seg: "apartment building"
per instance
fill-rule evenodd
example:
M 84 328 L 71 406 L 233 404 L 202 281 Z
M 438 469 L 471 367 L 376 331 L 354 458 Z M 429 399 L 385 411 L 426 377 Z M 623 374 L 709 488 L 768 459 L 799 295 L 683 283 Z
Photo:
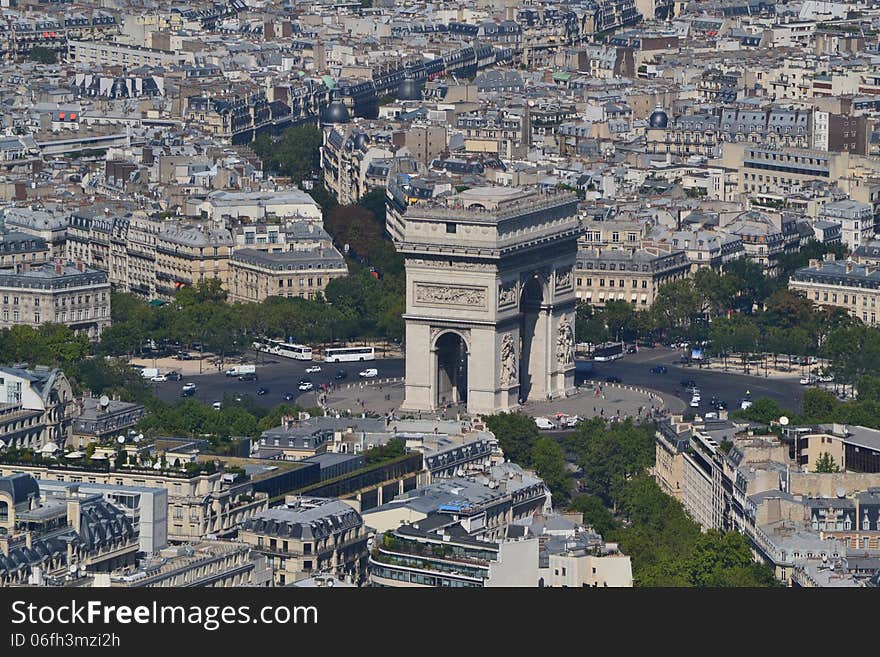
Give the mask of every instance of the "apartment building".
M 850 260 L 844 261 L 837 261 L 826 256 L 825 260 L 810 260 L 809 265 L 794 272 L 789 279 L 789 288 L 797 291 L 818 305 L 842 308 L 852 316 L 862 320 L 866 324 L 875 325 L 878 317 L 878 298 L 880 298 L 880 272 L 875 264 L 865 263 L 861 264 Z
M 224 228 L 204 228 L 200 225 L 194 226 L 182 224 L 165 224 L 156 236 L 156 293 L 159 298 L 171 299 L 179 288 L 193 286 L 202 281 L 217 278 L 224 287 L 228 287 L 229 271 L 229 262 L 233 243 L 230 231 Z
M 167 537 L 170 542 L 184 542 L 201 539 L 209 534 L 225 535 L 235 530 L 243 521 L 268 507 L 268 494 L 254 491 L 251 481 L 229 482 L 222 472 L 185 471 L 179 468 L 168 468 L 161 470 L 150 468 L 136 468 L 110 469 L 98 466 L 85 467 L 52 465 L 35 465 L 26 463 L 0 461 L 0 476 L 24 473 L 43 480 L 131 487 L 164 488 L 168 494 L 168 516 Z
M 210 192 L 203 198 L 192 198 L 187 200 L 186 211 L 189 216 L 200 217 L 221 226 L 225 221 L 232 220 L 246 224 L 262 224 L 268 217 L 280 220 L 306 220 L 320 223 L 322 218 L 321 208 L 308 193 L 297 189 L 269 191 L 236 191 L 218 190 Z
M 840 225 L 840 234 L 842 243 L 852 251 L 871 241 L 875 235 L 875 219 L 871 205 L 847 199 L 825 203 L 819 212 L 819 219 Z
M 384 187 L 386 183 L 387 167 L 386 176 L 378 175 L 373 169 L 372 165 L 393 157 L 398 147 L 403 144 L 403 134 L 398 134 L 396 140 L 394 134 L 389 130 L 372 130 L 353 124 L 335 124 L 325 128 L 323 144 L 321 148 L 321 163 L 325 187 L 334 195 L 340 204 L 354 204 L 364 195 L 376 187 Z M 429 150 L 428 145 L 423 143 L 424 148 Z
M 331 281 L 348 275 L 348 268 L 341 253 L 332 246 L 308 251 L 293 250 L 277 253 L 248 248 L 235 250 L 229 261 L 228 287 L 231 301 L 248 302 L 260 302 L 270 296 L 298 297 L 311 299 L 323 292 Z
M 409 523 L 378 536 L 370 560 L 370 582 L 372 586 L 393 587 L 447 587 L 451 588 L 510 587 L 631 587 L 633 583 L 630 559 L 621 553 L 616 544 L 605 543 L 600 535 L 581 524 L 582 519 L 555 514 L 537 514 L 511 525 L 506 536 L 496 540 L 489 540 L 476 534 L 454 516 L 440 511 L 417 523 Z
M 110 283 L 104 272 L 86 267 L 81 259 L 75 263 L 59 260 L 32 265 L 28 262 L 18 263 L 14 268 L 0 269 L 0 296 L 2 300 L 0 307 L 0 327 L 23 325 L 35 327 L 47 322 L 65 324 L 76 332 L 85 334 L 92 340 L 97 340 L 101 334 L 111 323 Z
M 665 283 L 686 277 L 691 268 L 685 251 L 653 248 L 639 248 L 635 249 L 615 248 L 597 249 L 580 247 L 578 253 L 577 266 L 575 272 L 575 291 L 578 299 L 600 307 L 610 300 L 621 300 L 630 302 L 639 307 L 649 307 L 654 303 L 658 289 Z
M 47 446 L 57 449 L 64 446 L 70 438 L 76 409 L 74 404 L 71 384 L 61 370 L 38 366 L 31 370 L 6 367 L 0 367 L 0 437 L 4 442 L 4 446 L 40 450 Z
M 139 547 L 137 533 L 124 513 L 98 495 L 88 495 L 71 486 L 62 497 L 42 494 L 37 481 L 27 473 L 0 477 L 0 559 L 0 586 L 21 585 L 42 585 L 45 579 L 61 580 L 81 567 L 91 572 L 103 572 L 134 563 Z
M 142 66 L 161 67 L 171 67 L 191 63 L 192 54 L 106 41 L 90 41 L 68 40 L 67 45 L 67 55 L 69 61 L 80 63 L 96 67 L 106 68 L 115 66 L 130 69 L 138 68 Z
M 122 433 L 134 426 L 146 413 L 145 408 L 142 404 L 126 402 L 114 399 L 89 397 L 80 397 L 74 400 L 75 418 L 72 427 L 72 437 L 71 444 L 78 448 L 85 447 L 91 443 L 105 444 L 114 440 Z
M 89 495 L 99 495 L 107 502 L 113 505 L 125 514 L 138 536 L 139 551 L 150 555 L 167 547 L 167 530 L 168 494 L 166 489 L 154 487 L 117 486 L 112 485 L 66 482 L 41 479 L 36 481 L 41 492 L 48 496 L 65 497 L 76 491 Z
M 44 239 L 27 233 L 9 230 L 0 223 L 0 268 L 14 267 L 18 263 L 26 262 L 32 265 L 46 262 L 49 258 L 49 247 Z
M 286 498 L 285 506 L 273 508 L 256 515 L 244 523 L 239 533 L 239 539 L 256 550 L 266 555 L 268 563 L 273 570 L 275 586 L 284 586 L 320 573 L 351 576 L 355 582 L 361 582 L 366 575 L 367 547 L 367 530 L 360 514 L 350 505 L 336 499 L 297 497 Z
M 93 586 L 125 588 L 186 587 L 208 587 L 215 588 L 238 587 L 272 587 L 272 570 L 263 554 L 238 541 L 204 540 L 164 548 L 153 557 L 146 559 L 136 567 L 118 569 L 106 574 L 98 574 L 93 577 Z
M 68 222 L 67 215 L 28 208 L 10 207 L 4 209 L 2 215 L 5 228 L 11 232 L 19 232 L 42 239 L 48 247 L 48 259 L 65 256 L 66 235 Z

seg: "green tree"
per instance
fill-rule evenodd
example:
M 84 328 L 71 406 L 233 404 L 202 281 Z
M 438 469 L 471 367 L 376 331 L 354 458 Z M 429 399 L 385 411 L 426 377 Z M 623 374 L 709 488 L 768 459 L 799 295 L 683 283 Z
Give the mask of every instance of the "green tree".
M 831 454 L 827 452 L 823 452 L 818 456 L 813 472 L 818 473 L 835 473 L 839 472 L 839 467 Z
M 518 464 L 524 467 L 531 467 L 532 448 L 541 436 L 533 417 L 520 413 L 503 413 L 484 417 L 487 427 L 495 436 L 507 460 Z
M 252 144 L 252 148 L 262 160 L 265 171 L 289 177 L 297 184 L 301 184 L 302 180 L 312 178 L 320 170 L 320 149 L 323 139 L 321 131 L 316 126 L 302 125 L 288 128 L 277 139 L 262 133 Z
M 585 494 L 577 496 L 572 500 L 570 508 L 582 514 L 584 524 L 592 527 L 600 534 L 604 537 L 609 537 L 612 533 L 620 528 L 620 524 L 610 512 L 598 496 Z
M 554 506 L 566 504 L 570 498 L 572 483 L 572 476 L 566 469 L 566 463 L 564 454 L 558 443 L 554 439 L 547 437 L 541 437 L 532 446 L 530 458 L 531 464 L 537 474 L 545 483 L 551 492 Z
M 29 59 L 32 61 L 44 64 L 56 64 L 58 60 L 56 52 L 48 48 L 41 46 L 36 46 L 29 52 Z

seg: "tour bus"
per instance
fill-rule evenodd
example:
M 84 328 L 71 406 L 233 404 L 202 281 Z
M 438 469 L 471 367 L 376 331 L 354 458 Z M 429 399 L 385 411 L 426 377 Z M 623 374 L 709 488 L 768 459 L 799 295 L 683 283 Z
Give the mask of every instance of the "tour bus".
M 262 339 L 260 340 L 255 340 L 253 344 L 254 349 L 291 359 L 312 361 L 312 349 L 308 346 L 291 343 L 273 339 Z
M 375 360 L 375 347 L 347 347 L 345 348 L 328 348 L 324 350 L 324 358 L 325 362 L 336 362 L 359 361 Z
M 593 361 L 611 361 L 622 357 L 624 352 L 624 345 L 621 341 L 620 343 L 606 343 L 595 347 L 593 354 Z

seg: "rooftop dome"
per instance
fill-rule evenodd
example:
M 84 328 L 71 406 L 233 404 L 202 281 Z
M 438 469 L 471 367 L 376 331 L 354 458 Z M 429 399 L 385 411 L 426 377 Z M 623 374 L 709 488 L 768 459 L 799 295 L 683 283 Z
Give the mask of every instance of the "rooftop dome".
M 349 123 L 350 117 L 348 110 L 341 100 L 333 100 L 323 113 L 322 119 L 324 123 Z
M 359 149 L 363 149 L 370 141 L 369 137 L 366 133 L 360 132 L 354 136 L 354 144 L 355 148 Z
M 400 83 L 397 92 L 397 98 L 400 100 L 421 100 L 422 96 L 422 85 L 420 81 L 415 79 L 407 78 Z
M 668 126 L 668 116 L 659 103 L 649 118 L 649 128 L 658 128 L 663 129 Z

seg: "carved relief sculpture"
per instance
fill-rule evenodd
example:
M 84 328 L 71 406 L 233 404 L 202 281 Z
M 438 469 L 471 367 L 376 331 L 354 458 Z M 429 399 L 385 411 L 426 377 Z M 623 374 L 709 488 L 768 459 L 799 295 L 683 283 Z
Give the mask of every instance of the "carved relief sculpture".
M 517 286 L 515 281 L 499 285 L 499 289 L 498 306 L 504 306 L 511 305 L 516 302 L 517 290 Z
M 570 267 L 565 269 L 556 271 L 555 285 L 556 289 L 566 289 L 572 286 L 572 271 Z
M 511 385 L 517 382 L 518 378 L 518 374 L 516 350 L 512 334 L 508 333 L 503 336 L 500 352 L 501 369 L 501 385 Z
M 471 306 L 486 306 L 486 289 L 420 284 L 416 284 L 415 289 L 415 302 L 433 304 Z
M 567 318 L 563 318 L 560 322 L 558 327 L 557 346 L 556 356 L 558 365 L 563 368 L 574 362 L 574 337 L 571 325 Z

